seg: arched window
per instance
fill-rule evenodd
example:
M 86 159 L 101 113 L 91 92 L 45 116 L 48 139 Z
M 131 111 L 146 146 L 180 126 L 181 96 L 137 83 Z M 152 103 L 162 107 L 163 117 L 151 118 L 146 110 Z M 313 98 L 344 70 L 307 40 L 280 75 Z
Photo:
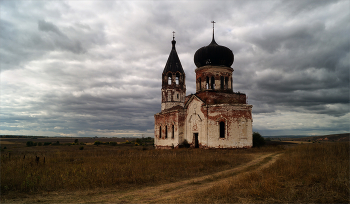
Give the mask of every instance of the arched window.
M 172 74 L 170 72 L 168 75 L 168 85 L 171 85 L 172 83 Z
M 162 130 L 161 129 L 161 125 L 159 128 L 159 137 L 161 140 L 161 134 Z
M 225 89 L 228 89 L 228 77 L 225 77 Z
M 209 89 L 209 77 L 207 75 L 206 80 L 206 89 Z
M 215 80 L 213 76 L 211 78 L 211 89 L 213 89 L 214 91 L 215 87 Z
M 176 85 L 179 85 L 179 73 L 176 73 L 176 81 L 175 79 Z
M 172 125 L 172 139 L 174 139 L 174 125 Z
M 220 124 L 220 138 L 225 138 L 225 122 L 221 121 Z
M 165 130 L 165 139 L 167 139 L 168 134 L 167 127 L 166 125 Z
M 224 78 L 222 75 L 220 78 L 220 89 L 222 89 L 223 91 L 224 87 Z

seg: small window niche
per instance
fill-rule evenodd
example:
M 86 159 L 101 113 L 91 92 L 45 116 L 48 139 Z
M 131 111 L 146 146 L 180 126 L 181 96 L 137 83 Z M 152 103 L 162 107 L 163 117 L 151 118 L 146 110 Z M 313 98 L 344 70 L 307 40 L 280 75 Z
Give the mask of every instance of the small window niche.
M 159 128 L 159 137 L 161 140 L 161 132 L 162 134 L 161 125 Z
M 165 139 L 167 139 L 168 135 L 168 130 L 166 125 L 165 130 Z
M 220 127 L 220 138 L 225 138 L 225 123 L 226 122 L 222 121 L 219 123 Z
M 174 139 L 174 125 L 172 125 L 172 139 Z

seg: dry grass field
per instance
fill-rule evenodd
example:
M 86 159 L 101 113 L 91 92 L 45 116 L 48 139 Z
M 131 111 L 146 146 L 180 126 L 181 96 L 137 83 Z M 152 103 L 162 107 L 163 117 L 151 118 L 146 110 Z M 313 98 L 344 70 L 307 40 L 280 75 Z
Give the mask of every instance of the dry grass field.
M 277 202 L 344 202 L 349 203 L 349 142 L 322 143 L 281 146 L 267 146 L 259 148 L 236 150 L 212 150 L 190 149 L 156 150 L 151 146 L 137 146 L 133 143 L 129 144 L 107 145 L 54 145 L 26 147 L 26 140 L 5 140 L 1 139 L 1 202 L 115 202 L 132 202 L 136 203 L 145 202 L 225 203 L 246 202 L 262 203 Z
M 349 166 L 349 142 L 337 142 L 335 143 L 327 143 L 305 144 L 294 146 L 288 149 L 278 160 L 269 167 L 260 171 L 255 171 L 244 175 L 240 177 L 231 178 L 227 182 L 220 184 L 199 192 L 195 195 L 187 198 L 180 198 L 176 202 L 217 203 L 294 203 L 350 203 Z

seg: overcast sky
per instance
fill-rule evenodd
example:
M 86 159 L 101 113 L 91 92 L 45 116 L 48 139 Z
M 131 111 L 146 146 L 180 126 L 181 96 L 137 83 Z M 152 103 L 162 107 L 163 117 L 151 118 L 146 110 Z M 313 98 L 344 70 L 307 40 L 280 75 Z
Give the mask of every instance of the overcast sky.
M 172 31 L 175 31 L 176 48 L 186 75 L 187 95 L 195 92 L 195 65 L 193 61 L 194 52 L 211 42 L 212 32 L 211 20 L 215 20 L 215 38 L 217 43 L 231 49 L 235 55 L 233 79 L 233 89 L 247 94 L 249 104 L 253 105 L 253 130 L 265 136 L 278 135 L 319 135 L 349 132 L 349 65 L 350 1 L 295 0 L 287 1 L 245 1 L 96 1 L 1 1 L 0 2 L 0 49 L 1 75 L 0 134 L 64 136 L 142 136 L 154 136 L 154 114 L 161 111 L 161 75 L 171 50 Z

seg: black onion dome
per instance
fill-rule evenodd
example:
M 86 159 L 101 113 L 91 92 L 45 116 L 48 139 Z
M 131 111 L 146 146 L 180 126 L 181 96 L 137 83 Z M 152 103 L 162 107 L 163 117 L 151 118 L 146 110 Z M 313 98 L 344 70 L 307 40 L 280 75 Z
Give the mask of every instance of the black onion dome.
M 229 67 L 233 64 L 234 58 L 233 52 L 228 48 L 224 46 L 219 45 L 215 42 L 214 35 L 211 43 L 207 46 L 205 46 L 197 50 L 194 56 L 194 62 L 197 67 L 201 67 L 206 65 L 225 66 Z
M 183 69 L 180 61 L 175 48 L 176 41 L 174 39 L 172 42 L 172 49 L 171 51 L 165 67 L 163 73 L 164 74 L 170 71 L 171 72 L 175 73 L 176 72 L 184 73 L 184 71 Z

